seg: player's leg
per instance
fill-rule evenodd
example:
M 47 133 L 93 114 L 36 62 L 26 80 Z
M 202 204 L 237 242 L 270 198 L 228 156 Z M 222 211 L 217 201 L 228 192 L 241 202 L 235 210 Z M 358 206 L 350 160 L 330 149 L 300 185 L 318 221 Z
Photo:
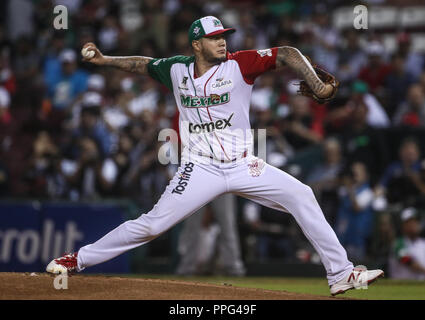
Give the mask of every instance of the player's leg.
M 233 169 L 229 179 L 230 191 L 252 200 L 266 206 L 274 209 L 292 214 L 307 238 L 317 251 L 326 270 L 329 284 L 331 285 L 344 278 L 345 275 L 353 270 L 353 264 L 348 260 L 346 252 L 340 243 L 335 233 L 326 220 L 320 207 L 310 187 L 302 183 L 290 175 L 251 156 L 245 159 L 244 163 Z
M 77 263 L 76 270 L 80 271 L 85 268 L 107 261 L 129 250 L 144 244 L 154 239 L 173 226 L 187 217 L 210 201 L 218 195 L 225 192 L 226 186 L 220 174 L 214 170 L 208 169 L 203 165 L 195 164 L 191 162 L 184 162 L 174 177 L 157 203 L 149 213 L 143 214 L 138 218 L 134 220 L 130 220 L 120 225 L 116 228 L 94 243 L 84 246 L 78 252 Z

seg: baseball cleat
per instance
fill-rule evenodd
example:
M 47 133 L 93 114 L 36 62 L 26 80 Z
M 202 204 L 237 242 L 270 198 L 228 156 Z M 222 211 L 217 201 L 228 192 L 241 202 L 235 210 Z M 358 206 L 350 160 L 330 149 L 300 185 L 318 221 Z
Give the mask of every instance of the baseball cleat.
M 57 274 L 63 274 L 72 273 L 76 271 L 77 271 L 77 257 L 78 253 L 76 251 L 75 253 L 69 254 L 65 254 L 61 257 L 56 259 L 54 259 L 47 265 L 46 270 L 48 273 Z
M 384 272 L 380 269 L 372 270 L 368 270 L 364 267 L 355 267 L 351 273 L 346 277 L 340 281 L 336 283 L 330 287 L 331 295 L 333 296 L 344 293 L 348 290 L 356 288 L 361 288 L 366 289 L 368 284 L 370 284 L 379 278 L 384 276 Z

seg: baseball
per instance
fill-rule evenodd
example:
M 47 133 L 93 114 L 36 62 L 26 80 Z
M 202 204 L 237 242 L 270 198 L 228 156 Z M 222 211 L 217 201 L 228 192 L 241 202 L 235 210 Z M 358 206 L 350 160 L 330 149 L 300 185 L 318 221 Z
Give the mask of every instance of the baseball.
M 95 51 L 93 50 L 88 50 L 88 48 L 83 48 L 81 51 L 82 56 L 87 59 L 90 59 L 94 57 L 95 53 Z

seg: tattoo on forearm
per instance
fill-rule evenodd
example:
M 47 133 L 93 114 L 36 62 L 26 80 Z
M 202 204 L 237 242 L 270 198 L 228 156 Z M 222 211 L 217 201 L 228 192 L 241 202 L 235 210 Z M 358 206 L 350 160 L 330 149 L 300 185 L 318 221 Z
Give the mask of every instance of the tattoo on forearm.
M 114 57 L 106 56 L 106 65 L 115 67 L 125 71 L 141 74 L 147 74 L 147 67 L 148 63 L 153 59 L 149 57 L 138 56 L 120 57 Z
M 285 46 L 278 48 L 276 64 L 277 67 L 281 67 L 287 65 L 297 72 L 307 83 L 316 95 L 321 96 L 325 93 L 325 84 L 319 79 L 309 61 L 303 56 L 299 50 L 293 47 Z

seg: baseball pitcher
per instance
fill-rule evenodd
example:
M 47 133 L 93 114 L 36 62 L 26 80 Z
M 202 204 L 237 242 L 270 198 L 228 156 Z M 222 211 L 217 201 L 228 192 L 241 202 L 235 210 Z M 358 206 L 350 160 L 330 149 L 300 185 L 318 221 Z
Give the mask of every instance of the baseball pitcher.
M 179 124 L 183 147 L 181 158 L 181 166 L 152 210 L 136 219 L 125 222 L 94 243 L 83 247 L 77 252 L 52 260 L 46 268 L 47 272 L 54 273 L 81 271 L 86 268 L 109 260 L 129 250 L 151 241 L 223 193 L 233 193 L 279 211 L 292 214 L 305 235 L 317 251 L 326 270 L 331 293 L 335 295 L 371 282 L 383 275 L 383 270 L 368 270 L 354 267 L 323 214 L 310 187 L 282 171 L 266 163 L 252 154 L 252 140 L 249 116 L 251 94 L 256 77 L 269 70 L 291 67 L 302 77 L 299 92 L 322 102 L 330 100 L 336 93 L 338 82 L 332 75 L 314 65 L 297 49 L 289 46 L 277 47 L 261 50 L 249 50 L 230 53 L 226 47 L 226 36 L 234 32 L 234 28 L 224 28 L 220 20 L 212 16 L 207 16 L 193 22 L 188 32 L 188 37 L 194 56 L 178 56 L 160 59 L 140 56 L 118 57 L 104 56 L 93 43 L 84 44 L 82 52 L 84 60 L 98 65 L 115 67 L 122 70 L 152 77 L 173 92 L 180 115 Z

